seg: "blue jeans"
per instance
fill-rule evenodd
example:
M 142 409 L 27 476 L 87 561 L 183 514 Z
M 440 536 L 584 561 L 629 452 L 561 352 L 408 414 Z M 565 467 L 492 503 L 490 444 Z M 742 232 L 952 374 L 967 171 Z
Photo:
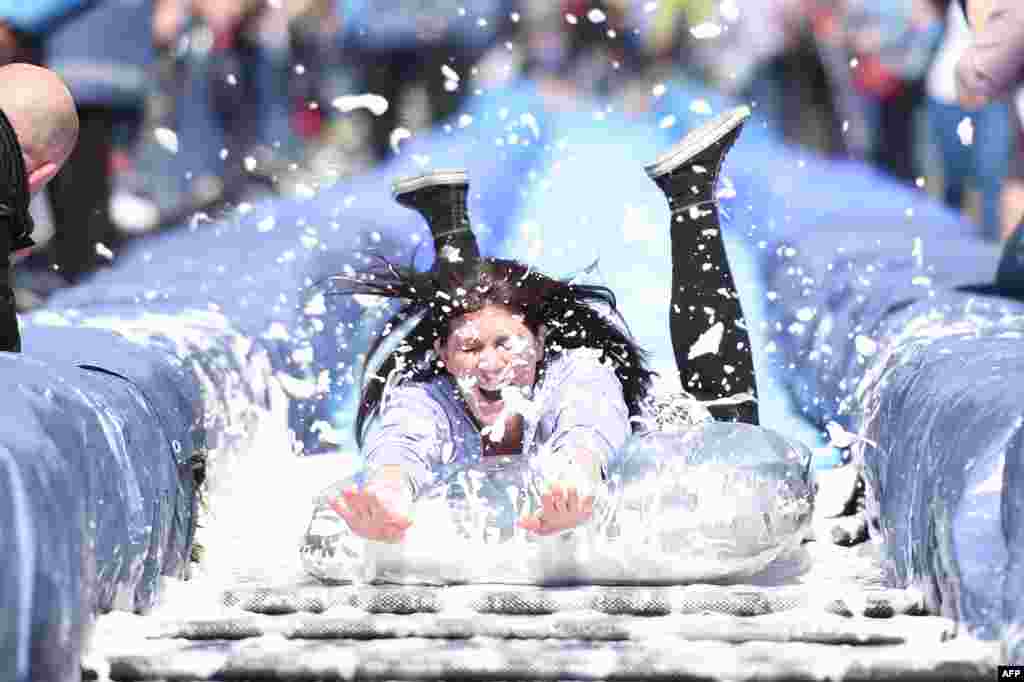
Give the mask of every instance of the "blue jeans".
M 944 187 L 943 195 L 946 203 L 955 208 L 961 208 L 964 190 L 971 180 L 981 194 L 982 204 L 982 226 L 984 238 L 997 240 L 1000 232 L 1000 198 L 1001 186 L 1007 174 L 1012 145 L 1012 129 L 1009 109 L 1005 103 L 994 103 L 978 111 L 969 112 L 957 106 L 928 98 L 927 112 L 930 135 L 941 162 Z M 969 146 L 962 144 L 956 130 L 966 116 L 971 116 L 974 129 L 973 143 Z

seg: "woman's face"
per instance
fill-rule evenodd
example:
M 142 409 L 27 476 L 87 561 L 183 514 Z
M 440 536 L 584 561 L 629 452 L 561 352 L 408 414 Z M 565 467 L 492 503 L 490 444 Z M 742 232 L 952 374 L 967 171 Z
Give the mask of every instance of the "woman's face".
M 435 350 L 460 387 L 471 412 L 482 426 L 490 426 L 496 422 L 504 406 L 500 391 L 504 386 L 519 387 L 528 394 L 536 379 L 538 364 L 543 355 L 543 331 L 535 336 L 523 322 L 522 317 L 500 305 L 489 305 L 476 312 L 465 314 L 451 323 L 450 333 L 444 345 L 435 344 Z

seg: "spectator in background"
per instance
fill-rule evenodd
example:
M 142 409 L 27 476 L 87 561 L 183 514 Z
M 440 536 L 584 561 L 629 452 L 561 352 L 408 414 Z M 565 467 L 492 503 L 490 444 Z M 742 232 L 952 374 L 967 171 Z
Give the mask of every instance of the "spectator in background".
M 276 193 L 281 179 L 303 154 L 290 119 L 296 105 L 290 93 L 292 56 L 288 22 L 308 9 L 310 0 L 154 0 L 152 27 L 156 53 L 153 82 L 144 129 L 174 131 L 174 137 L 149 138 L 140 146 L 132 167 L 120 177 L 116 193 L 116 220 L 123 230 L 136 233 L 181 223 L 197 212 L 214 212 Z M 296 65 L 294 80 L 303 80 L 303 70 Z
M 1005 101 L 995 101 L 971 112 L 958 104 L 955 77 L 956 64 L 971 40 L 970 31 L 958 3 L 952 0 L 936 3 L 946 17 L 943 39 L 926 79 L 928 125 L 933 147 L 940 158 L 944 201 L 951 207 L 961 210 L 966 187 L 972 182 L 981 194 L 981 224 L 985 238 L 996 240 L 1001 235 L 1001 191 L 1015 143 L 1012 133 L 1009 107 Z M 958 129 L 969 116 L 973 133 L 973 140 L 961 140 Z
M 33 246 L 31 236 L 33 225 L 28 206 L 32 195 L 40 191 L 57 173 L 74 148 L 78 135 L 78 121 L 74 100 L 64 83 L 51 71 L 26 64 L 10 64 L 0 68 L 0 161 L 0 352 L 20 352 L 21 346 L 14 297 L 10 282 L 9 254 Z
M 961 104 L 967 109 L 976 109 L 994 100 L 1006 96 L 1024 84 L 1024 5 L 1018 0 L 969 0 L 966 4 L 967 13 L 974 37 L 957 64 L 957 86 Z M 996 287 L 1002 294 L 1024 299 L 1024 223 L 1020 223 L 1008 236 L 996 274 Z
M 718 78 L 728 89 L 734 89 L 753 104 L 755 115 L 776 130 L 785 140 L 817 149 L 828 155 L 839 155 L 845 151 L 830 82 L 821 52 L 815 43 L 809 16 L 813 17 L 809 0 L 746 0 L 736 4 L 735 16 L 722 15 L 730 27 L 723 37 L 727 44 L 718 47 L 714 58 L 727 69 L 726 78 Z
M 298 151 L 291 127 L 292 102 L 290 97 L 291 59 L 289 24 L 294 8 L 302 3 L 297 0 L 270 4 L 265 0 L 192 0 L 193 18 L 204 23 L 212 33 L 213 45 L 206 63 L 210 102 L 221 130 L 227 155 L 222 168 L 225 196 L 229 202 L 238 202 L 273 189 L 278 172 L 298 155 Z
M 1012 138 L 1017 143 L 1012 151 L 1001 195 L 1001 213 L 1000 240 L 1006 240 L 1011 236 L 1019 223 L 1024 219 L 1024 89 L 1020 89 L 1009 104 Z
M 371 145 L 376 159 L 383 160 L 390 156 L 392 131 L 410 124 L 402 118 L 409 94 L 415 86 L 425 87 L 430 125 L 448 118 L 462 107 L 471 90 L 469 83 L 472 69 L 492 45 L 497 42 L 506 30 L 512 4 L 509 0 L 481 0 L 470 3 L 459 0 L 354 0 L 337 3 L 340 18 L 342 48 L 348 62 L 360 67 L 361 90 L 384 97 L 389 103 L 387 110 L 373 117 L 371 125 Z
M 872 144 L 872 161 L 880 168 L 896 178 L 913 183 L 919 175 L 916 118 L 916 113 L 924 98 L 924 78 L 941 34 L 941 17 L 930 0 L 902 0 L 898 2 L 878 2 L 874 0 L 845 0 L 845 32 L 849 51 L 856 60 L 854 83 L 863 94 L 869 128 L 878 132 Z
M 699 75 L 706 68 L 707 55 L 698 56 L 699 50 L 690 29 L 703 23 L 714 19 L 716 14 L 716 3 L 712 0 L 664 0 L 656 4 L 652 11 L 633 12 L 637 17 L 637 24 L 644 25 L 643 37 L 645 48 L 655 62 L 671 63 L 674 68 L 681 69 L 703 81 L 704 77 Z M 731 55 L 723 54 L 726 59 Z
M 558 3 L 538 2 L 524 3 L 522 17 L 517 26 L 517 44 L 523 45 L 521 64 L 523 75 L 536 83 L 548 106 L 562 110 L 572 110 L 591 98 L 622 98 L 623 111 L 629 113 L 642 111 L 648 106 L 649 86 L 638 85 L 649 60 L 643 43 L 633 29 L 628 3 L 621 1 L 587 2 L 583 0 L 564 0 Z
M 976 34 L 958 62 L 956 72 L 958 89 L 962 104 L 968 109 L 976 109 L 991 101 L 1008 95 L 1024 81 L 1024 4 L 1016 0 L 970 0 L 966 5 L 971 26 Z
M 129 147 L 140 129 L 154 61 L 152 26 L 153 0 L 100 0 L 91 10 L 73 17 L 47 36 L 42 44 L 41 55 L 45 63 L 65 79 L 78 105 L 81 128 L 80 141 L 60 174 L 54 179 L 49 195 L 55 231 L 52 243 L 23 263 L 26 270 L 43 268 L 54 271 L 66 283 L 73 284 L 110 261 L 111 253 L 115 253 L 123 241 L 110 216 L 115 139 L 121 135 Z
M 94 5 L 98 0 L 0 0 L 0 64 L 23 60 L 31 57 L 38 40 L 52 31 L 54 27 L 75 13 Z

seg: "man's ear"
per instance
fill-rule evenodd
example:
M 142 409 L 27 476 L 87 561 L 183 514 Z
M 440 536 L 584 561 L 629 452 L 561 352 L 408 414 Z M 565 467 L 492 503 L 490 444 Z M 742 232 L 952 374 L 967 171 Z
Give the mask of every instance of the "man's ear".
M 34 195 L 40 191 L 59 172 L 60 168 L 55 162 L 46 162 L 29 173 L 28 182 L 30 194 Z
M 545 342 L 547 334 L 547 327 L 542 324 L 539 328 L 536 337 L 536 351 L 538 358 L 543 358 L 544 354 Z
M 440 342 L 440 339 L 435 339 L 433 344 L 433 348 L 435 353 L 440 360 L 446 364 L 445 359 L 443 352 L 443 348 Z

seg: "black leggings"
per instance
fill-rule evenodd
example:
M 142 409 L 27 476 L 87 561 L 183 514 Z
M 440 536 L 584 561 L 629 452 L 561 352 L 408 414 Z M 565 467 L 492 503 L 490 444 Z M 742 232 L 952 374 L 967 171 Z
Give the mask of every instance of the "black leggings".
M 692 209 L 686 221 L 673 220 L 671 230 L 672 280 L 671 308 L 669 314 L 671 339 L 683 389 L 703 401 L 713 401 L 746 392 L 756 396 L 756 387 L 751 343 L 728 261 L 720 227 L 717 202 L 706 202 Z M 753 400 L 736 404 L 707 406 L 717 420 L 758 423 L 758 405 Z M 716 345 L 719 330 L 721 340 Z

